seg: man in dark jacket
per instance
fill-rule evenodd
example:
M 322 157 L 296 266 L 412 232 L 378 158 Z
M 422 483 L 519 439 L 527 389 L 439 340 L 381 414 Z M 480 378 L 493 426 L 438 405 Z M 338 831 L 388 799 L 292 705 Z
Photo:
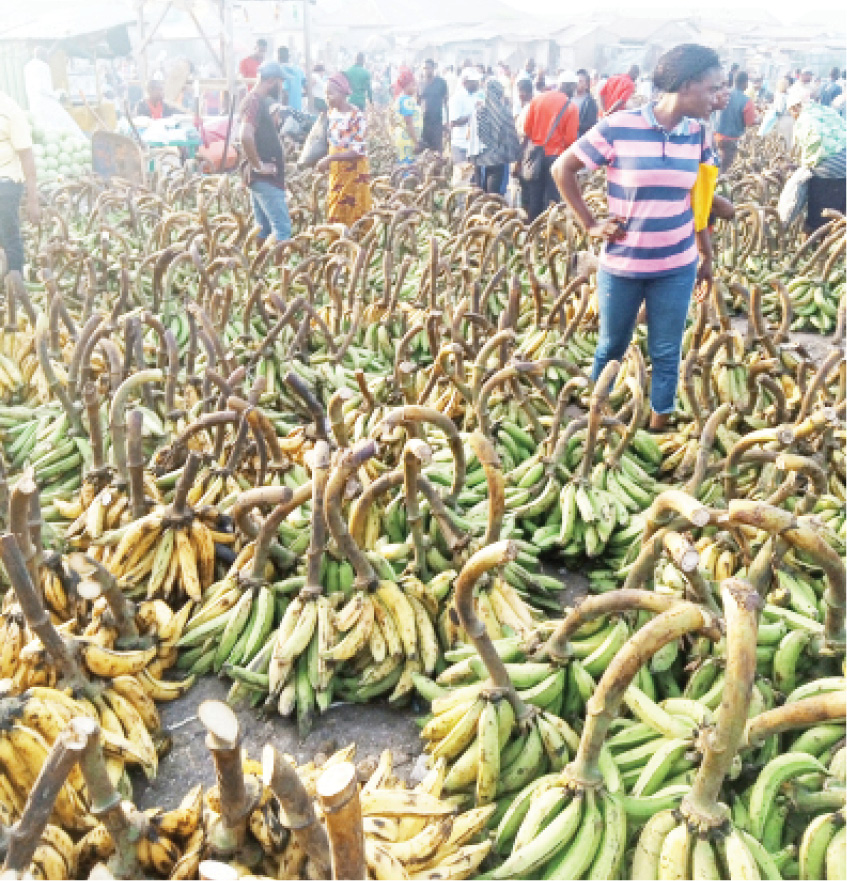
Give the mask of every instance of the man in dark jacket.
M 579 124 L 578 137 L 581 137 L 597 123 L 599 110 L 598 105 L 590 90 L 590 76 L 587 70 L 580 68 L 577 72 L 577 82 L 576 89 L 573 99 L 579 111 Z

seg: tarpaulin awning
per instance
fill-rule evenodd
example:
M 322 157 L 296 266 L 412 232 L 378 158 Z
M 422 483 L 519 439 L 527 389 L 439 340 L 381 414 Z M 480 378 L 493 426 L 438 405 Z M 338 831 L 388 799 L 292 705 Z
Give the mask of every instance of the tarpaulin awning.
M 29 0 L 14 9 L 6 9 L 0 21 L 0 41 L 13 40 L 46 42 L 65 40 L 105 31 L 135 22 L 136 16 L 130 4 L 121 0 L 80 0 L 59 4 L 42 0 Z

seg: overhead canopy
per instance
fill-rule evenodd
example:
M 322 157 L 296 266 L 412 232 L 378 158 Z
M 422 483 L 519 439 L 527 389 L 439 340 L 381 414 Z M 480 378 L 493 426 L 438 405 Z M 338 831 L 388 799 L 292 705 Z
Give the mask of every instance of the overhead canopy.
M 130 3 L 125 0 L 73 0 L 73 2 L 57 3 L 53 0 L 28 0 L 15 4 L 6 4 L 0 24 L 0 40 L 36 41 L 42 43 L 61 41 L 102 33 L 135 21 L 135 14 Z

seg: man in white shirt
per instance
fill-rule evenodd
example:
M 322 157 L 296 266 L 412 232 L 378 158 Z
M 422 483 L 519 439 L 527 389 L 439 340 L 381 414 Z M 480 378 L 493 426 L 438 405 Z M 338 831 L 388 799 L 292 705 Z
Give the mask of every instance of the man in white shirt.
M 475 68 L 467 67 L 461 73 L 461 86 L 451 98 L 449 104 L 452 157 L 454 167 L 453 182 L 459 184 L 468 182 L 473 174 L 473 165 L 468 160 L 468 151 L 470 144 L 471 121 L 477 107 L 484 99 L 480 87 L 480 75 Z

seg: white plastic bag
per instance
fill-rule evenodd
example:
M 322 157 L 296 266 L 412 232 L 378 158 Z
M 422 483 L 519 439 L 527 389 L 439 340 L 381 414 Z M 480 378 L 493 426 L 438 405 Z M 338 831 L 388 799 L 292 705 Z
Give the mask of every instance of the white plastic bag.
M 813 175 L 810 169 L 806 167 L 801 167 L 795 171 L 787 181 L 780 195 L 777 208 L 782 223 L 787 226 L 793 222 L 806 206 L 808 199 L 809 181 Z

